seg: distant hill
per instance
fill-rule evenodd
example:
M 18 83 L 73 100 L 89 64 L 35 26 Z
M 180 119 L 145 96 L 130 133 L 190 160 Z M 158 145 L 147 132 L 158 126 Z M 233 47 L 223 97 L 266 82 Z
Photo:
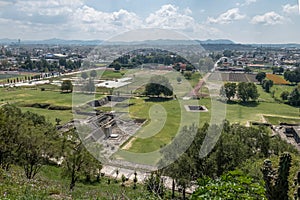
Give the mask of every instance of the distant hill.
M 206 40 L 171 40 L 165 39 L 151 40 L 126 42 L 126 41 L 117 42 L 98 40 L 69 40 L 53 38 L 52 39 L 40 40 L 20 40 L 20 44 L 31 45 L 29 44 L 38 45 L 68 45 L 93 46 L 102 44 L 113 45 L 141 45 L 145 44 L 150 45 L 190 45 L 201 44 L 204 48 L 213 49 L 228 49 L 232 49 L 236 48 L 240 49 L 252 47 L 253 48 L 263 47 L 278 48 L 300 48 L 300 44 L 291 43 L 287 44 L 239 44 L 227 39 L 218 39 L 214 40 L 210 39 Z M 12 39 L 4 38 L 0 40 L 0 44 L 5 45 L 18 45 L 18 39 Z
M 20 44 L 37 44 L 54 45 L 98 45 L 102 43 L 102 41 L 100 40 L 68 40 L 53 38 L 54 39 L 40 40 L 22 40 L 21 39 Z M 4 38 L 6 39 L 0 39 L 0 44 L 4 44 L 9 45 L 14 44 L 18 44 L 18 39 L 10 39 Z
M 198 41 L 202 44 L 236 44 L 232 41 L 227 39 L 221 39 L 213 40 L 209 39 L 204 41 Z
M 108 44 L 129 45 L 127 44 L 134 45 L 146 44 L 153 45 L 171 45 L 173 44 L 188 45 L 200 43 L 201 44 L 236 44 L 230 40 L 222 39 L 215 40 L 211 40 L 211 39 L 203 41 L 197 40 L 170 40 L 164 39 L 154 40 L 136 41 L 128 42 L 124 41 L 118 42 L 107 41 L 97 40 L 66 40 L 62 39 L 52 38 L 53 39 L 41 40 L 21 40 L 20 43 L 23 44 L 38 44 L 59 45 L 98 45 L 102 43 L 107 44 Z M 18 44 L 18 39 L 11 39 L 3 38 L 5 39 L 0 39 L 0 44 Z

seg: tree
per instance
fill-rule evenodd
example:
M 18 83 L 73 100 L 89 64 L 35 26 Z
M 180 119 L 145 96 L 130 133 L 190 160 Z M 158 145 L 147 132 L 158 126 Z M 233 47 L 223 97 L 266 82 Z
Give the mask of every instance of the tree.
M 125 175 L 123 173 L 121 177 L 122 183 L 123 188 L 125 185 L 125 183 L 127 179 Z
M 265 160 L 263 166 L 261 170 L 263 174 L 263 178 L 265 182 L 266 196 L 269 200 L 277 199 L 284 200 L 289 200 L 288 196 L 289 184 L 288 182 L 289 172 L 291 165 L 292 158 L 290 154 L 285 152 L 280 157 L 279 167 L 277 171 L 272 167 L 272 163 L 269 159 Z
M 97 71 L 96 70 L 92 70 L 90 73 L 90 75 L 92 78 L 96 78 L 97 76 Z
M 184 77 L 187 79 L 191 79 L 192 75 L 193 74 L 189 71 L 185 71 L 187 72 L 184 72 Z
M 255 78 L 261 83 L 262 83 L 262 80 L 266 78 L 266 73 L 264 72 L 259 72 L 256 76 Z
M 65 136 L 62 147 L 63 146 L 64 147 L 63 151 L 64 155 L 63 154 L 64 159 L 63 164 L 63 175 L 70 178 L 70 182 L 69 189 L 72 191 L 74 188 L 76 183 L 82 175 L 88 176 L 92 177 L 90 176 L 96 175 L 96 170 L 98 170 L 100 163 L 85 149 L 84 145 L 81 141 L 74 129 L 71 129 Z
M 85 79 L 84 80 L 88 78 L 88 74 L 86 72 L 82 72 L 81 74 L 81 78 Z
M 268 93 L 270 92 L 270 89 L 273 85 L 273 81 L 271 80 L 263 80 L 262 82 L 262 86 L 264 90 Z
M 233 52 L 230 50 L 224 50 L 223 52 L 223 56 L 230 58 L 232 55 L 233 57 Z
M 256 85 L 254 83 L 250 83 L 242 82 L 238 84 L 238 90 L 237 88 L 238 96 L 243 102 L 245 102 L 249 100 L 249 99 L 256 100 L 259 96 Z
M 288 97 L 288 100 L 291 105 L 295 106 L 300 105 L 300 84 L 299 86 L 293 89 L 293 90 Z
M 33 179 L 48 159 L 49 158 L 55 156 L 56 142 L 60 140 L 56 136 L 55 129 L 50 123 L 46 121 L 44 117 L 30 112 L 22 113 L 20 109 L 10 105 L 6 105 L 0 108 L 0 165 L 2 168 L 7 170 L 11 164 L 19 164 L 24 170 L 25 174 L 28 179 Z
M 61 88 L 62 92 L 72 92 L 73 88 L 73 86 L 71 80 L 64 80 L 62 83 Z
M 284 73 L 284 77 L 286 80 L 291 82 L 292 83 L 296 83 L 296 84 L 300 82 L 300 68 L 299 66 L 296 70 L 292 71 L 288 70 Z
M 177 81 L 179 84 L 182 80 L 180 76 L 177 77 Z
M 57 118 L 55 118 L 56 125 L 59 125 L 61 121 L 61 119 Z
M 115 69 L 114 70 L 118 71 L 121 69 L 122 65 L 119 63 L 121 62 L 115 61 L 109 66 Z
M 66 67 L 67 66 L 67 62 L 65 58 L 60 58 L 59 61 L 59 65 L 61 66 L 65 66 Z
M 145 184 L 146 188 L 149 192 L 159 196 L 160 198 L 164 198 L 163 197 L 165 193 L 164 185 L 163 180 L 161 176 L 161 172 L 157 171 L 156 172 L 152 172 L 150 176 L 145 180 Z
M 133 180 L 134 184 L 133 189 L 136 189 L 137 187 L 137 181 L 138 181 L 137 177 L 137 173 L 135 170 L 134 175 L 134 179 Z
M 44 117 L 30 112 L 23 113 L 23 117 L 28 121 L 22 123 L 27 127 L 19 138 L 20 142 L 20 149 L 18 152 L 18 158 L 20 163 L 23 167 L 25 174 L 28 179 L 33 179 L 40 170 L 42 166 L 46 163 L 47 159 L 52 157 L 55 155 L 54 136 L 54 129 L 51 124 L 46 122 Z
M 225 83 L 224 86 L 221 87 L 220 94 L 222 96 L 227 96 L 225 97 L 229 100 L 235 96 L 236 92 L 236 87 L 237 87 L 236 83 L 227 82 L 229 83 Z
M 169 96 L 173 95 L 173 89 L 169 81 L 166 77 L 159 75 L 158 75 L 151 77 L 151 78 L 148 84 L 146 85 L 145 90 L 145 94 L 149 96 L 150 95 L 155 95 L 159 97 L 161 95 L 159 94 L 164 94 L 165 96 Z
M 249 73 L 252 72 L 251 68 L 247 66 L 243 69 L 245 69 L 245 73 Z
M 282 74 L 284 72 L 284 68 L 282 67 L 274 67 L 276 66 L 272 67 L 273 74 Z
M 288 100 L 289 92 L 287 91 L 283 91 L 280 95 L 281 99 L 284 100 Z
M 245 175 L 240 171 L 236 170 L 235 171 L 231 171 L 225 174 L 218 179 L 214 180 L 210 178 L 206 177 L 200 178 L 198 179 L 198 183 L 199 187 L 196 190 L 192 195 L 191 200 L 202 199 L 265 199 L 264 188 L 260 184 L 255 182 L 252 178 Z
M 89 78 L 90 79 L 86 82 L 84 87 L 83 88 L 84 91 L 90 93 L 91 93 L 95 92 L 95 88 L 96 90 L 95 85 L 93 79 Z

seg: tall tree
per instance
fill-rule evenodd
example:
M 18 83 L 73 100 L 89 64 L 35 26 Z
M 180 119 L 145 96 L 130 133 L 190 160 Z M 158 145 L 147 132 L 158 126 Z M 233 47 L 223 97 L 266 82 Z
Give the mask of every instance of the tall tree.
M 256 78 L 261 84 L 262 82 L 266 77 L 266 73 L 264 72 L 260 72 L 256 75 L 255 79 Z
M 292 71 L 288 70 L 284 73 L 284 77 L 286 80 L 291 82 L 292 83 L 296 83 L 296 84 L 300 82 L 300 68 L 299 66 L 296 70 Z
M 234 97 L 236 93 L 236 87 L 237 87 L 236 83 L 228 82 L 229 83 L 225 83 L 224 86 L 222 86 L 220 93 L 221 96 L 226 96 L 226 97 L 230 102 L 230 99 Z
M 96 78 L 97 76 L 97 71 L 96 70 L 92 70 L 90 73 L 90 75 L 92 78 Z
M 93 175 L 97 175 L 100 163 L 86 150 L 84 144 L 82 143 L 74 129 L 71 129 L 65 136 L 63 147 L 64 147 L 63 152 L 64 152 L 63 171 L 63 175 L 64 175 L 70 178 L 70 182 L 69 189 L 72 191 L 74 188 L 77 181 L 79 180 L 80 176 L 85 175 L 88 182 Z
M 73 84 L 72 84 L 71 80 L 64 80 L 62 83 L 61 88 L 62 92 L 72 92 L 73 88 Z
M 269 200 L 279 199 L 282 200 L 288 200 L 288 188 L 289 190 L 288 182 L 289 172 L 291 165 L 291 163 L 292 159 L 290 154 L 285 152 L 280 157 L 279 167 L 277 171 L 272 167 L 272 162 L 269 160 L 265 160 L 262 169 L 263 177 L 265 182 L 266 196 Z
M 300 105 L 300 85 L 295 88 L 293 90 L 288 97 L 288 100 L 291 105 L 295 106 Z
M 256 100 L 259 96 L 256 85 L 254 83 L 250 83 L 243 82 L 239 83 L 237 88 L 238 96 L 243 102 L 249 101 L 249 99 Z
M 86 72 L 82 72 L 81 74 L 81 78 L 85 79 L 84 80 L 88 78 L 88 74 Z
M 59 142 L 59 138 L 55 134 L 55 130 L 51 123 L 46 122 L 45 118 L 34 113 L 25 112 L 22 117 L 27 120 L 21 124 L 24 126 L 23 132 L 19 138 L 19 143 L 20 147 L 18 151 L 18 161 L 23 167 L 25 174 L 28 179 L 33 179 L 38 172 L 39 172 L 41 168 L 46 162 L 48 158 L 52 158 L 56 155 L 55 146 L 55 140 Z
M 273 81 L 271 80 L 263 80 L 262 82 L 262 86 L 265 91 L 269 93 L 270 91 L 270 89 L 273 85 Z

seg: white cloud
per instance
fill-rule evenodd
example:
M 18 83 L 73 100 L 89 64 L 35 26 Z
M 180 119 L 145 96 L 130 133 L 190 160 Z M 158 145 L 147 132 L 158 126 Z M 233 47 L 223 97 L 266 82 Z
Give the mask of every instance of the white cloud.
M 224 13 L 222 13 L 219 17 L 215 18 L 208 17 L 207 21 L 210 23 L 227 24 L 232 23 L 234 21 L 243 19 L 247 16 L 240 13 L 239 8 L 234 8 L 230 9 Z
M 179 11 L 179 8 L 173 5 L 169 4 L 165 5 L 163 5 L 160 9 L 155 12 L 150 14 L 145 20 L 146 24 L 144 24 L 148 27 L 153 28 L 160 28 L 173 29 L 182 30 L 193 29 L 195 22 L 194 18 L 186 14 Z
M 73 1 L 65 0 L 31 0 L 27 1 L 21 0 L 19 0 L 15 3 L 18 10 L 27 13 L 28 16 L 40 15 L 49 16 L 67 15 L 71 13 L 77 8 L 83 5 L 83 0 L 71 0 Z
M 300 6 L 296 4 L 294 5 L 287 4 L 282 6 L 283 10 L 284 13 L 291 14 L 295 14 L 299 12 L 299 7 L 297 6 Z
M 140 28 L 142 26 L 142 22 L 136 14 L 122 9 L 118 11 L 109 13 L 110 12 L 102 12 L 95 9 L 87 6 L 83 6 L 83 7 L 76 10 L 72 16 L 73 25 L 87 32 L 91 31 L 94 32 L 100 32 L 105 33 L 109 35 L 116 32 L 120 31 L 124 31 L 131 30 L 136 28 Z
M 282 16 L 273 11 L 269 12 L 268 12 L 262 15 L 257 15 L 252 18 L 251 23 L 254 24 L 256 24 L 271 25 L 282 24 L 284 22 L 285 18 Z
M 8 10 L 0 14 L 0 26 L 6 28 L 0 32 L 0 36 L 5 37 L 19 38 L 32 37 L 36 39 L 41 38 L 49 38 L 53 37 L 64 38 L 105 39 L 121 33 L 127 31 L 144 28 L 155 28 L 173 30 L 181 32 L 194 38 L 207 38 L 222 37 L 223 33 L 219 29 L 211 27 L 210 25 L 197 22 L 192 16 L 192 12 L 190 8 L 180 9 L 176 6 L 170 4 L 164 5 L 156 11 L 151 13 L 146 17 L 142 18 L 135 13 L 124 9 L 121 9 L 114 12 L 107 12 L 101 11 L 89 6 L 85 5 L 84 0 L 77 0 L 73 1 L 65 0 L 16 0 L 10 2 L 9 8 L 14 11 L 13 13 Z M 9 25 L 14 23 L 14 27 Z M 0 0 L 0 6 L 2 1 Z
M 258 1 L 256 0 L 245 0 L 244 4 L 242 5 L 247 5 L 245 6 L 252 4 L 252 3 L 256 3 Z
M 184 11 L 184 14 L 187 15 L 191 15 L 192 14 L 192 10 L 190 8 L 186 8 Z
M 3 0 L 0 0 L 0 7 L 4 7 L 12 4 L 12 2 Z
M 238 6 L 242 6 L 240 7 L 245 6 L 249 6 L 249 5 L 257 2 L 257 0 L 244 0 L 246 1 L 239 3 L 241 2 L 238 2 L 234 5 Z

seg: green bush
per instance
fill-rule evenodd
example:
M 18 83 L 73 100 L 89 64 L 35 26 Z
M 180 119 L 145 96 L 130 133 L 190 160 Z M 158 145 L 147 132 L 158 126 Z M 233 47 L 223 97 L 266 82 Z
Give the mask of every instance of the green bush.
M 65 106 L 58 106 L 52 105 L 47 108 L 50 110 L 71 110 L 72 108 L 73 107 Z

